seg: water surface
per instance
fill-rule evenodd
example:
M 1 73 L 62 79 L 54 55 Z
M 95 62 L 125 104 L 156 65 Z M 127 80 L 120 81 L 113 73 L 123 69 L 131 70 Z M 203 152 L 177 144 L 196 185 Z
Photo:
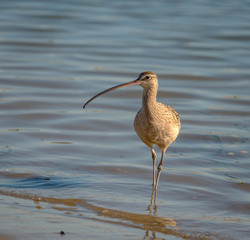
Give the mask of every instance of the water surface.
M 0 53 L 0 130 L 1 134 L 0 165 L 0 238 L 28 239 L 61 238 L 60 231 L 64 231 L 66 239 L 244 239 L 248 239 L 250 232 L 250 163 L 249 159 L 250 73 L 249 65 L 250 57 L 250 6 L 248 1 L 187 1 L 132 1 L 33 1 L 32 0 L 0 2 Z M 133 129 L 133 119 L 141 104 L 141 87 L 137 86 L 121 89 L 98 98 L 83 111 L 82 105 L 95 94 L 111 86 L 136 79 L 139 73 L 146 70 L 154 71 L 159 77 L 158 100 L 176 108 L 181 117 L 182 127 L 180 135 L 167 151 L 159 186 L 157 204 L 151 206 L 152 162 L 150 150 L 138 138 Z M 160 153 L 157 149 L 159 162 Z

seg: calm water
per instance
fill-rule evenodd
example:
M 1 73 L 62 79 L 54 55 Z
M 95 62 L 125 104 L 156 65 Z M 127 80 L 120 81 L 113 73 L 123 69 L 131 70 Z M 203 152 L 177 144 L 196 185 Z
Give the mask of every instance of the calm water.
M 250 1 L 92 1 L 50 1 L 15 0 L 0 2 L 0 130 L 1 134 L 0 165 L 0 238 L 29 239 L 61 239 L 60 231 L 66 232 L 65 239 L 250 239 L 250 160 L 249 156 L 250 104 Z M 138 138 L 133 129 L 133 119 L 141 104 L 141 87 L 137 86 L 121 89 L 101 97 L 90 104 L 86 110 L 82 110 L 83 103 L 98 92 L 115 85 L 136 79 L 139 73 L 146 70 L 154 71 L 159 76 L 159 89 L 158 100 L 176 108 L 181 116 L 182 130 L 177 140 L 167 151 L 159 186 L 157 204 L 151 206 L 152 161 L 150 151 Z

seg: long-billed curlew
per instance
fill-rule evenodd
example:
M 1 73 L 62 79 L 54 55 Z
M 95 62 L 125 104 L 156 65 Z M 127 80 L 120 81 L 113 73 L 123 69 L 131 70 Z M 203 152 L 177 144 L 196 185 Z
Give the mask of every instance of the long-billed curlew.
M 153 191 L 157 189 L 158 184 L 162 167 L 164 156 L 166 150 L 177 137 L 180 131 L 181 125 L 179 115 L 175 109 L 169 105 L 165 105 L 161 103 L 156 100 L 158 88 L 158 80 L 156 74 L 150 71 L 142 72 L 137 79 L 133 81 L 115 86 L 99 93 L 93 97 L 84 104 L 83 108 L 85 108 L 87 104 L 97 97 L 111 91 L 122 87 L 136 85 L 140 85 L 143 89 L 142 104 L 142 108 L 138 112 L 134 120 L 134 128 L 136 132 L 139 137 L 151 150 L 153 162 Z M 158 166 L 157 176 L 155 179 L 155 174 L 156 154 L 153 145 L 157 145 L 160 149 L 162 153 L 161 159 Z

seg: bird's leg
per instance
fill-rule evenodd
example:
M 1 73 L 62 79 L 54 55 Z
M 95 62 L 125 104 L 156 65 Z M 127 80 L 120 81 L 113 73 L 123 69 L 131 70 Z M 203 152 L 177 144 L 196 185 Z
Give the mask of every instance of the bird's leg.
M 157 189 L 155 190 L 154 199 L 154 213 L 156 216 L 158 208 L 157 203 Z
M 157 191 L 157 187 L 159 182 L 160 175 L 162 168 L 163 161 L 165 152 L 165 150 L 162 150 L 162 154 L 160 162 L 158 166 L 157 178 L 155 188 L 156 192 Z
M 152 190 L 151 200 L 149 205 L 147 209 L 149 210 L 150 214 L 152 214 L 152 208 L 154 197 L 154 187 Z
M 157 156 L 153 148 L 151 148 L 153 163 L 153 189 L 155 189 L 155 172 L 156 158 Z
M 157 175 L 157 181 L 155 181 L 155 172 L 156 158 L 157 156 L 153 148 L 150 150 L 152 151 L 153 167 L 153 183 L 152 194 L 151 199 L 150 210 L 154 200 L 154 206 L 155 204 L 154 211 L 155 209 L 154 213 L 158 212 L 157 211 L 157 205 L 156 201 L 157 195 L 157 190 L 158 178 L 159 172 Z
M 150 204 L 147 209 L 149 210 L 150 214 L 152 214 L 152 207 L 154 203 L 154 212 L 153 212 L 156 216 L 157 212 L 157 200 L 156 202 L 157 196 L 157 190 L 158 189 L 154 188 L 153 187 L 152 192 Z

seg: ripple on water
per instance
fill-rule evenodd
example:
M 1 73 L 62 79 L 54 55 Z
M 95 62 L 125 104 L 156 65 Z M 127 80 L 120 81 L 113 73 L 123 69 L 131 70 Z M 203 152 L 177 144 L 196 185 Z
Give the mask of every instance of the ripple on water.
M 83 236 L 90 239 L 154 239 L 158 238 L 185 239 L 248 239 L 249 233 L 249 118 L 250 92 L 249 49 L 249 5 L 241 1 L 179 1 L 139 2 L 105 1 L 105 7 L 101 1 L 44 1 L 14 0 L 0 2 L 1 21 L 0 88 L 0 169 L 0 212 L 0 232 L 9 233 L 17 232 L 18 238 L 26 239 L 30 232 L 34 239 L 55 238 L 54 232 L 65 231 L 70 238 L 79 239 Z M 139 73 L 146 70 L 155 71 L 159 78 L 159 89 L 158 100 L 177 109 L 181 117 L 182 127 L 179 137 L 167 151 L 159 186 L 157 206 L 151 206 L 152 163 L 150 151 L 138 138 L 133 129 L 133 118 L 140 108 L 142 90 L 140 86 L 121 89 L 96 99 L 86 110 L 82 109 L 83 103 L 96 93 L 112 86 L 136 79 Z M 159 162 L 160 151 L 156 150 Z M 41 201 L 32 202 L 36 197 Z

